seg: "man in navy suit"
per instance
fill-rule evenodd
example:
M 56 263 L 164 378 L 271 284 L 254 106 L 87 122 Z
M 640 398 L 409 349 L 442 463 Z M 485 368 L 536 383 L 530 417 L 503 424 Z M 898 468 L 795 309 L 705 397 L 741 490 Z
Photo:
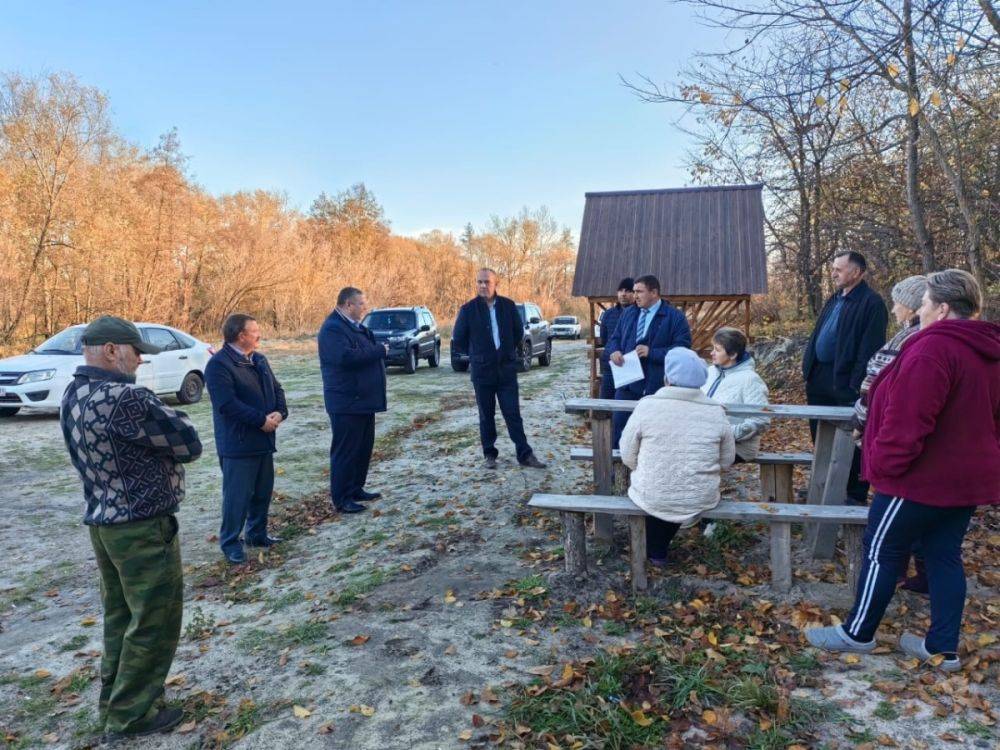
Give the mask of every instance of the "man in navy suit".
M 356 513 L 365 509 L 358 501 L 372 500 L 382 496 L 378 493 L 364 490 L 374 443 L 375 422 L 374 415 L 387 410 L 385 361 L 388 351 L 386 345 L 376 343 L 374 336 L 361 322 L 367 307 L 366 297 L 361 290 L 346 286 L 338 295 L 337 306 L 324 322 L 318 335 L 319 355 L 324 388 L 324 399 L 333 432 L 330 451 L 330 488 L 332 504 L 341 513 Z
M 497 469 L 495 410 L 498 401 L 511 439 L 515 443 L 517 460 L 523 466 L 538 468 L 546 467 L 534 454 L 526 438 L 520 413 L 517 377 L 518 347 L 522 344 L 524 324 L 513 301 L 496 294 L 498 276 L 492 269 L 481 269 L 476 276 L 477 297 L 461 306 L 454 326 L 451 345 L 458 351 L 469 353 L 471 376 L 479 412 L 479 428 L 486 469 Z
M 231 564 L 241 564 L 247 561 L 240 534 L 248 546 L 270 547 L 281 540 L 267 534 L 268 517 L 274 482 L 273 454 L 276 450 L 276 431 L 288 416 L 284 391 L 274 375 L 266 358 L 257 351 L 261 337 L 260 327 L 254 317 L 237 313 L 228 316 L 223 325 L 224 345 L 205 366 L 205 378 L 212 405 L 215 443 L 223 474 L 222 520 L 219 535 L 220 549 Z
M 660 283 L 654 275 L 645 275 L 636 279 L 633 286 L 635 304 L 624 311 L 604 350 L 603 358 L 619 366 L 623 363 L 624 354 L 634 350 L 640 359 L 645 375 L 644 379 L 616 389 L 615 400 L 636 400 L 656 392 L 664 383 L 664 362 L 667 351 L 677 346 L 690 348 L 692 339 L 686 316 L 661 297 Z M 628 412 L 614 412 L 613 417 L 613 447 L 618 447 L 619 439 L 629 416 Z

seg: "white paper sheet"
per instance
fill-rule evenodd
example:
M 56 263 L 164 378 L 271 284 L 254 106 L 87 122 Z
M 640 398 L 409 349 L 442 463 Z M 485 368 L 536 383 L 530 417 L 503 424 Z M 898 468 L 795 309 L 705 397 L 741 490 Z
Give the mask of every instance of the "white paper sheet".
M 615 389 L 620 388 L 646 378 L 638 355 L 634 350 L 624 355 L 624 363 L 620 366 L 610 363 Z

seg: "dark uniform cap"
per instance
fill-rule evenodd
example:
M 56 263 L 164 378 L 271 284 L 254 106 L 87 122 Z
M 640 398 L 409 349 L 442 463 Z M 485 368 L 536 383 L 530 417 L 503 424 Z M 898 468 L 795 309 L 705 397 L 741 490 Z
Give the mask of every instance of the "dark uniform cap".
M 101 345 L 106 343 L 123 344 L 131 345 L 144 354 L 159 354 L 162 349 L 143 340 L 136 326 L 131 322 L 115 316 L 101 316 L 87 325 L 82 336 L 82 344 L 87 345 Z

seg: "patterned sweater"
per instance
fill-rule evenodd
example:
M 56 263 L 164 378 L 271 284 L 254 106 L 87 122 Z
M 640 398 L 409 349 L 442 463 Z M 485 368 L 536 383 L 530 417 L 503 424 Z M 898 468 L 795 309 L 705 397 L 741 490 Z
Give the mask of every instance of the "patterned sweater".
M 897 357 L 905 341 L 920 329 L 919 318 L 915 317 L 904 325 L 889 342 L 873 355 L 867 364 L 865 377 L 862 382 L 860 389 L 860 397 L 855 404 L 855 414 L 854 427 L 859 434 L 863 432 L 867 420 L 868 404 L 868 394 L 872 384 L 879 373 Z
M 181 464 L 196 460 L 202 454 L 202 445 L 193 424 L 184 413 L 168 407 L 148 389 L 136 386 L 129 376 L 95 367 L 80 366 L 64 394 L 60 414 L 62 431 L 72 462 L 82 479 L 86 504 L 84 524 L 105 526 L 146 519 L 173 513 L 184 496 L 184 472 Z

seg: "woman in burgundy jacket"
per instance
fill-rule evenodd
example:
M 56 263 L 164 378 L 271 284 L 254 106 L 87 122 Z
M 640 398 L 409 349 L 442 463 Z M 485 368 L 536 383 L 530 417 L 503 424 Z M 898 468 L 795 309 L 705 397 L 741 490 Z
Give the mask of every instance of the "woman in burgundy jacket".
M 931 624 L 925 638 L 906 633 L 900 638 L 900 648 L 906 653 L 951 672 L 959 669 L 958 642 L 967 584 L 961 557 L 961 544 L 976 506 L 1000 503 L 1000 325 L 975 319 L 982 306 L 982 293 L 974 277 L 961 270 L 951 269 L 929 275 L 920 313 L 921 331 L 908 339 L 897 358 L 881 372 L 872 385 L 869 397 L 869 417 L 863 443 L 863 472 L 875 490 L 864 540 L 864 556 L 854 607 L 842 625 L 807 630 L 805 636 L 812 645 L 832 651 L 870 653 L 875 647 L 874 633 L 895 590 L 897 577 L 914 542 L 918 542 L 925 556 L 931 608 Z

